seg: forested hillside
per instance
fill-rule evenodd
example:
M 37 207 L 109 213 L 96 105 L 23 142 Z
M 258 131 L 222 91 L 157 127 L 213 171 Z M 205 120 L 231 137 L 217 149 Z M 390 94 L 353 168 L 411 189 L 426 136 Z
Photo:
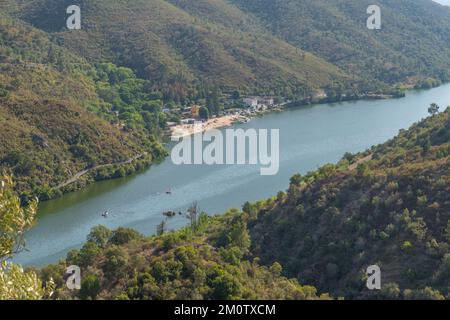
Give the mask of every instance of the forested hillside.
M 62 16 L 71 1 L 43 0 L 30 2 L 8 0 L 8 10 L 15 15 L 52 34 L 57 41 L 91 61 L 109 60 L 137 71 L 139 76 L 152 80 L 153 84 L 165 93 L 166 97 L 182 100 L 200 95 L 204 91 L 217 86 L 226 91 L 237 89 L 248 92 L 271 93 L 299 98 L 312 94 L 319 88 L 345 93 L 360 93 L 389 89 L 386 85 L 405 84 L 409 86 L 430 87 L 450 79 L 450 12 L 430 0 L 382 0 L 376 2 L 382 9 L 382 30 L 369 30 L 366 26 L 367 8 L 373 1 L 340 0 L 336 1 L 310 0 L 280 1 L 256 0 L 203 0 L 197 1 L 175 0 L 166 1 L 160 0 L 124 1 L 112 3 L 104 0 L 78 1 L 83 11 L 83 29 L 77 33 L 65 30 Z
M 0 14 L 0 128 L 2 132 L 0 139 L 0 170 L 6 169 L 15 176 L 18 190 L 23 193 L 24 200 L 33 194 L 44 200 L 54 196 L 63 190 L 55 188 L 80 171 L 101 165 L 125 162 L 140 155 L 139 160 L 133 162 L 126 168 L 119 166 L 106 167 L 96 174 L 97 179 L 123 175 L 162 156 L 165 152 L 157 141 L 161 125 L 156 122 L 157 117 L 149 112 L 145 114 L 140 107 L 151 100 L 144 93 L 145 81 L 137 79 L 131 70 L 117 67 L 111 64 L 100 64 L 94 67 L 66 50 L 51 42 L 45 34 L 16 20 Z M 73 189 L 85 184 L 85 179 L 66 188 Z
M 162 156 L 164 152 L 158 142 L 166 127 L 167 117 L 162 111 L 163 106 L 185 106 L 207 100 L 212 94 L 217 102 L 222 93 L 239 93 L 271 95 L 294 101 L 311 101 L 311 97 L 327 95 L 329 99 L 354 98 L 370 93 L 398 93 L 399 84 L 427 88 L 449 79 L 450 59 L 450 13 L 428 0 L 408 1 L 379 1 L 383 15 L 383 30 L 368 30 L 365 26 L 367 1 L 329 1 L 201 0 L 197 1 L 173 0 L 106 1 L 102 0 L 77 1 L 82 10 L 82 30 L 69 31 L 65 26 L 66 8 L 74 2 L 67 0 L 6 0 L 1 3 L 0 61 L 2 70 L 0 86 L 1 120 L 4 133 L 0 153 L 0 165 L 16 175 L 18 189 L 29 195 L 39 195 L 43 200 L 56 195 L 63 189 L 77 189 L 88 180 L 122 176 Z M 140 160 L 121 168 L 115 165 L 108 166 L 66 187 L 66 182 L 78 173 L 107 164 L 123 164 L 140 155 Z M 221 106 L 211 106 L 216 111 Z
M 50 33 L 65 46 L 94 62 L 106 60 L 110 60 L 119 65 L 129 67 L 135 70 L 139 76 L 151 80 L 157 89 L 165 93 L 166 98 L 180 101 L 200 95 L 214 87 L 219 87 L 223 91 L 229 92 L 237 89 L 244 92 L 274 94 L 284 96 L 297 96 L 312 95 L 320 88 L 330 86 L 336 82 L 346 87 L 350 86 L 350 77 L 331 64 L 277 38 L 263 28 L 256 19 L 250 17 L 234 6 L 223 0 L 193 1 L 174 1 L 150 0 L 113 2 L 104 0 L 78 1 L 83 13 L 83 26 L 80 31 L 72 32 L 65 29 L 64 12 L 71 1 L 49 0 L 40 0 L 26 4 L 15 11 L 15 15 Z
M 0 261 L 14 255 L 15 247 L 23 249 L 23 233 L 31 227 L 38 207 L 33 196 L 46 200 L 80 188 L 93 181 L 123 177 L 160 160 L 167 154 L 162 143 L 170 122 L 180 122 L 180 115 L 194 104 L 206 104 L 218 114 L 227 98 L 240 105 L 243 95 L 271 96 L 285 102 L 351 99 L 363 96 L 379 97 L 411 87 L 429 88 L 450 80 L 450 11 L 429 0 L 98 0 L 4 0 L 0 2 L 0 125 L 1 225 L 2 247 Z M 394 139 L 357 155 L 347 154 L 338 164 L 325 166 L 304 176 L 293 175 L 289 189 L 270 199 L 231 210 L 222 216 L 210 217 L 196 210 L 186 213 L 190 225 L 178 231 L 168 231 L 165 219 L 152 237 L 145 237 L 130 229 L 94 227 L 82 249 L 71 251 L 65 260 L 38 271 L 46 290 L 34 275 L 29 279 L 18 266 L 8 270 L 1 265 L 2 280 L 21 275 L 17 284 L 32 282 L 24 292 L 2 290 L 1 297 L 47 297 L 56 285 L 52 298 L 113 299 L 327 299 L 331 298 L 450 299 L 450 108 L 439 114 L 435 104 L 430 109 L 431 117 L 398 134 Z M 66 266 L 74 264 L 83 268 L 82 290 L 67 291 L 64 277 Z M 370 291 L 365 287 L 367 266 L 378 264 L 382 272 L 382 291 Z M 76 4 L 82 9 L 82 30 L 66 29 L 66 7 Z M 378 4 L 382 11 L 382 30 L 369 30 L 366 26 L 368 5 Z M 10 280 L 5 280 L 0 287 L 8 289 Z
M 449 299 L 450 269 L 450 161 L 450 107 L 444 113 L 435 115 L 402 132 L 395 138 L 362 154 L 354 155 L 348 154 L 338 165 L 327 165 L 305 176 L 292 176 L 289 190 L 267 200 L 244 205 L 242 211 L 232 209 L 223 216 L 209 217 L 194 210 L 190 211 L 190 225 L 179 231 L 167 233 L 164 222 L 159 227 L 157 236 L 145 238 L 132 230 L 122 228 L 112 231 L 100 226 L 93 229 L 82 249 L 70 252 L 66 260 L 43 269 L 40 273 L 44 282 L 53 277 L 57 286 L 56 297 L 75 297 L 66 290 L 62 276 L 67 265 L 78 264 L 85 272 L 81 291 L 75 295 L 81 298 L 160 299 L 303 299 L 328 298 L 327 291 L 333 298 L 360 299 Z M 369 291 L 366 287 L 366 267 L 379 264 L 382 274 L 382 290 Z M 297 278 L 304 286 L 286 278 Z
M 432 117 L 415 125 L 410 129 L 401 131 L 398 137 L 363 154 L 354 156 L 349 154 L 337 165 L 329 165 L 303 177 L 299 175 L 293 177 L 288 192 L 279 194 L 277 202 L 260 210 L 252 209 L 257 217 L 249 226 L 253 245 L 252 252 L 268 264 L 278 261 L 284 266 L 286 273 L 333 295 L 354 298 L 380 297 L 385 298 L 438 298 L 449 297 L 450 269 L 450 111 L 449 107 L 444 113 Z M 376 294 L 365 289 L 365 269 L 374 264 L 381 266 L 384 289 Z
M 334 1 L 318 0 L 231 0 L 244 11 L 256 17 L 277 36 L 298 47 L 315 54 L 340 67 L 347 72 L 368 79 L 376 79 L 385 83 L 412 82 L 425 87 L 436 81 L 448 81 L 450 77 L 449 69 L 450 65 L 450 11 L 430 0 L 380 0 L 376 1 L 366 0 L 338 0 Z M 382 30 L 369 30 L 366 26 L 368 5 L 380 5 L 382 17 Z M 429 77 L 434 79 L 423 79 Z
M 282 269 L 278 262 L 269 267 L 261 266 L 257 259 L 248 259 L 250 240 L 243 217 L 234 210 L 223 216 L 211 218 L 203 214 L 197 217 L 191 225 L 179 231 L 150 238 L 145 238 L 133 230 L 122 228 L 113 231 L 101 226 L 93 228 L 86 243 L 81 250 L 76 250 L 69 253 L 66 261 L 42 269 L 40 273 L 44 283 L 53 278 L 56 288 L 53 298 L 59 299 L 78 298 L 85 299 L 131 299 L 135 300 L 188 299 L 214 299 L 218 300 L 233 299 L 296 299 L 300 300 L 329 299 L 328 295 L 318 296 L 315 288 L 310 286 L 302 286 L 294 279 L 288 279 L 282 276 Z M 77 292 L 67 290 L 62 276 L 65 272 L 65 268 L 71 264 L 76 264 L 83 269 L 82 289 Z

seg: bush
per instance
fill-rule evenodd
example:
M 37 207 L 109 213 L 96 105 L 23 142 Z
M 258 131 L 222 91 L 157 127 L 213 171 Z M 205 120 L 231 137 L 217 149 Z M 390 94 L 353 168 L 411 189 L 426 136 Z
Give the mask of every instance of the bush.
M 114 280 L 120 277 L 125 277 L 126 269 L 128 262 L 128 255 L 125 249 L 121 247 L 114 246 L 108 249 L 105 255 L 107 259 L 106 260 L 103 266 L 103 270 L 107 278 Z
M 409 241 L 405 241 L 401 246 L 401 250 L 405 252 L 410 252 L 413 248 L 413 246 L 411 242 Z
M 100 291 L 100 283 L 98 277 L 95 275 L 91 274 L 84 277 L 81 284 L 81 289 L 79 294 L 81 299 L 90 299 L 94 300 L 96 298 Z
M 404 291 L 404 298 L 407 300 L 443 300 L 445 299 L 443 295 L 440 292 L 429 287 L 426 287 L 426 288 L 418 290 L 410 290 L 408 289 Z
M 93 263 L 95 259 L 97 256 L 101 251 L 99 247 L 96 243 L 88 241 L 85 244 L 80 251 L 79 257 L 79 261 L 82 266 L 87 266 Z
M 450 254 L 445 254 L 439 267 L 434 277 L 435 282 L 439 284 L 440 283 L 444 284 L 445 283 L 450 283 Z
M 199 110 L 199 115 L 201 119 L 208 120 L 210 117 L 209 109 L 205 107 L 201 107 Z
M 114 231 L 113 230 L 112 236 L 109 241 L 111 244 L 118 245 L 123 245 L 131 241 L 136 240 L 144 238 L 143 237 L 140 233 L 132 229 L 121 227 Z
M 399 297 L 401 292 L 399 287 L 398 284 L 394 283 L 388 283 L 382 287 L 380 294 L 383 299 L 388 299 L 392 300 L 400 298 Z
M 100 225 L 92 228 L 90 233 L 87 238 L 87 240 L 94 243 L 98 245 L 99 247 L 104 248 L 112 236 L 113 232 L 105 226 Z
M 225 271 L 221 270 L 217 276 L 212 280 L 211 286 L 213 290 L 212 295 L 212 299 L 217 300 L 229 300 L 234 298 L 232 297 L 239 294 L 241 288 L 239 283 L 234 279 L 232 275 Z

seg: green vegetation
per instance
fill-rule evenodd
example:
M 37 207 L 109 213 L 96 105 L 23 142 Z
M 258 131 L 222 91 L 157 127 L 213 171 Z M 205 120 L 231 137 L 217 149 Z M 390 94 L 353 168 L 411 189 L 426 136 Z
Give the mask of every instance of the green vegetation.
M 438 299 L 449 297 L 450 289 L 449 266 L 450 180 L 450 107 L 444 113 L 436 114 L 406 130 L 402 130 L 397 137 L 360 155 L 347 155 L 339 164 L 326 166 L 303 177 L 299 175 L 295 176 L 287 193 L 280 194 L 275 202 L 258 210 L 251 207 L 247 210 L 258 216 L 249 226 L 253 245 L 252 252 L 261 258 L 264 265 L 276 261 L 282 263 L 286 276 L 295 276 L 303 281 L 335 296 L 343 296 L 347 298 L 401 298 L 410 299 L 423 298 Z M 382 271 L 383 290 L 377 293 L 365 290 L 365 271 L 368 265 L 378 264 Z
M 102 226 L 93 228 L 83 248 L 69 252 L 66 259 L 39 271 L 40 280 L 33 271 L 24 272 L 19 266 L 2 262 L 0 272 L 0 299 L 39 299 L 49 297 L 63 299 L 327 299 L 331 296 L 317 292 L 330 292 L 333 297 L 368 299 L 426 299 L 441 300 L 449 298 L 450 268 L 450 204 L 449 199 L 450 107 L 442 113 L 438 113 L 406 130 L 402 130 L 397 137 L 362 154 L 348 154 L 336 165 L 327 165 L 305 176 L 292 176 L 289 189 L 268 200 L 244 205 L 242 211 L 233 209 L 221 216 L 209 217 L 193 205 L 189 211 L 189 226 L 175 232 L 160 230 L 159 235 L 147 238 L 132 229 L 122 228 L 112 231 Z M 0 191 L 0 256 L 2 261 L 23 248 L 23 232 L 32 226 L 36 211 L 36 201 L 23 208 L 9 177 L 4 177 Z M 66 290 L 64 276 L 66 267 L 73 264 L 80 266 L 83 271 L 82 289 L 78 291 Z M 370 291 L 365 288 L 365 267 L 377 263 L 382 269 L 382 291 Z M 301 286 L 296 280 L 285 277 L 297 277 L 308 286 Z
M 210 118 L 210 114 L 209 109 L 205 107 L 201 107 L 199 111 L 199 115 L 201 119 L 208 120 Z
M 92 299 L 311 299 L 329 299 L 328 295 L 318 296 L 315 288 L 310 286 L 302 286 L 295 280 L 282 277 L 282 267 L 276 262 L 270 267 L 261 266 L 257 259 L 249 258 L 250 237 L 246 228 L 245 215 L 235 210 L 220 217 L 208 217 L 202 214 L 196 219 L 195 227 L 189 226 L 179 231 L 146 238 L 132 230 L 122 228 L 112 231 L 100 226 L 93 229 L 82 249 L 70 252 L 66 260 L 57 265 L 52 265 L 40 270 L 43 280 L 55 279 L 57 288 L 53 297 L 67 299 L 73 298 Z M 61 275 L 69 264 L 79 265 L 84 271 L 81 291 L 73 293 L 67 290 Z
M 254 16 L 277 36 L 296 46 L 312 53 L 339 67 L 348 73 L 357 76 L 365 81 L 375 80 L 387 84 L 408 83 L 419 88 L 429 88 L 450 80 L 450 15 L 450 11 L 442 10 L 442 6 L 427 0 L 400 0 L 396 1 L 386 0 L 373 1 L 369 0 L 297 0 L 293 1 L 277 0 L 231 0 L 243 10 Z M 382 30 L 369 30 L 366 26 L 368 5 L 380 5 L 382 16 Z
M 24 202 L 36 195 L 45 200 L 82 187 L 91 181 L 121 177 L 134 172 L 164 157 L 166 153 L 160 142 L 167 131 L 167 122 L 179 122 L 182 114 L 178 107 L 201 105 L 201 117 L 205 119 L 221 112 L 225 107 L 241 107 L 240 96 L 250 94 L 268 95 L 303 104 L 319 101 L 338 101 L 366 97 L 379 98 L 402 95 L 405 88 L 430 88 L 449 80 L 450 58 L 449 13 L 430 1 L 379 1 L 383 11 L 383 29 L 379 32 L 365 28 L 366 9 L 370 1 L 330 1 L 202 0 L 198 1 L 170 0 L 82 1 L 82 30 L 70 31 L 65 28 L 66 7 L 73 3 L 68 0 L 40 0 L 36 1 L 6 0 L 1 2 L 0 43 L 0 127 L 2 134 L 0 141 L 0 167 L 13 173 Z
M 52 281 L 47 282 L 47 289 L 42 287 L 42 283 L 35 272 L 26 272 L 19 266 L 6 261 L 16 253 L 24 248 L 24 242 L 23 235 L 33 224 L 37 209 L 37 202 L 32 202 L 25 208 L 21 207 L 20 200 L 13 190 L 13 183 L 10 177 L 4 176 L 0 180 L 0 279 L 0 300 L 35 300 L 44 298 L 50 294 L 53 286 Z
M 146 105 L 161 104 L 159 97 L 155 92 L 147 92 L 147 81 L 138 79 L 130 69 L 120 68 L 110 64 L 91 65 L 50 41 L 44 33 L 2 14 L 0 21 L 0 126 L 2 133 L 0 140 L 0 167 L 14 174 L 17 187 L 25 201 L 37 195 L 42 201 L 57 196 L 62 192 L 79 188 L 94 178 L 98 180 L 129 174 L 164 156 L 166 151 L 158 142 L 165 126 L 164 118 L 160 109 L 146 110 Z M 78 172 L 97 167 L 93 175 L 87 175 L 63 188 L 56 188 Z
M 64 20 L 56 18 L 64 12 L 70 1 L 40 0 L 24 6 L 19 1 L 7 0 L 16 4 L 7 10 L 53 35 L 54 39 L 93 62 L 108 61 L 134 69 L 139 76 L 150 80 L 155 88 L 163 92 L 165 99 L 183 103 L 200 98 L 211 88 L 218 87 L 224 92 L 239 90 L 243 92 L 284 96 L 292 100 L 301 100 L 315 95 L 321 88 L 331 95 L 362 95 L 368 93 L 394 93 L 393 85 L 421 88 L 429 88 L 450 80 L 450 52 L 448 47 L 450 30 L 450 13 L 431 1 L 425 0 L 414 1 L 402 0 L 395 2 L 384 0 L 378 2 L 382 9 L 382 30 L 368 30 L 366 26 L 367 6 L 374 4 L 369 0 L 342 0 L 330 2 L 323 0 L 274 1 L 270 0 L 203 0 L 199 1 L 169 0 L 121 1 L 113 4 L 103 0 L 83 2 L 83 29 L 79 32 L 65 31 Z
M 159 0 L 121 1 L 112 3 L 104 0 L 84 1 L 81 5 L 83 12 L 83 24 L 81 32 L 71 32 L 65 29 L 64 20 L 60 18 L 71 1 L 49 0 L 39 0 L 18 9 L 14 14 L 43 30 L 52 34 L 56 41 L 92 62 L 111 61 L 118 65 L 128 67 L 136 71 L 139 77 L 151 80 L 154 89 L 163 92 L 165 100 L 184 103 L 205 97 L 205 93 L 218 87 L 223 92 L 231 92 L 237 89 L 243 92 L 285 96 L 300 96 L 314 94 L 317 90 L 334 82 L 344 83 L 351 78 L 336 67 L 273 36 L 254 19 L 226 1 L 165 1 Z
M 189 226 L 175 232 L 166 232 L 164 224 L 158 228 L 158 235 L 147 238 L 130 229 L 120 228 L 114 231 L 101 226 L 94 228 L 82 248 L 69 253 L 66 260 L 40 270 L 44 282 L 54 279 L 57 287 L 54 297 L 63 298 L 122 299 L 305 299 L 330 298 L 317 292 L 330 292 L 332 297 L 351 299 L 426 299 L 441 300 L 450 297 L 450 200 L 449 196 L 450 176 L 450 106 L 445 112 L 437 114 L 402 131 L 397 137 L 362 154 L 346 154 L 343 160 L 336 165 L 327 165 L 304 176 L 298 174 L 292 177 L 289 189 L 268 200 L 244 204 L 242 211 L 233 209 L 221 216 L 209 217 L 203 213 L 199 214 L 195 203 L 189 210 Z M 76 264 L 86 270 L 82 290 L 76 293 L 67 291 L 61 278 L 66 266 Z M 375 263 L 382 269 L 382 290 L 372 292 L 366 288 L 366 268 Z M 308 286 L 301 286 L 290 277 L 296 278 Z
M 241 94 L 269 95 L 294 101 L 335 100 L 350 99 L 369 94 L 376 97 L 401 94 L 400 88 L 432 88 L 450 79 L 450 12 L 426 0 L 379 0 L 383 13 L 383 29 L 376 32 L 365 27 L 367 0 L 228 0 L 165 0 L 81 1 L 83 19 L 81 32 L 67 31 L 62 23 L 69 0 L 4 0 L 0 6 L 0 169 L 15 176 L 16 185 L 6 176 L 0 189 L 0 299 L 40 299 L 49 297 L 55 286 L 52 298 L 111 299 L 328 299 L 332 297 L 403 299 L 450 299 L 450 107 L 441 114 L 436 103 L 429 107 L 430 118 L 400 132 L 397 137 L 362 154 L 347 154 L 337 165 L 327 165 L 305 176 L 293 175 L 289 189 L 266 201 L 244 205 L 242 212 L 234 209 L 219 217 L 209 217 L 194 210 L 189 211 L 190 225 L 176 232 L 167 232 L 164 219 L 155 236 L 145 237 L 132 229 L 120 228 L 113 231 L 101 226 L 94 227 L 82 249 L 71 251 L 65 260 L 40 270 L 38 275 L 5 261 L 23 248 L 23 233 L 32 226 L 36 211 L 35 195 L 43 201 L 82 187 L 92 181 L 126 176 L 166 156 L 162 143 L 167 121 L 179 122 L 180 114 L 162 111 L 201 103 L 200 115 L 204 120 L 221 111 L 227 103 L 238 105 Z M 82 289 L 76 293 L 65 288 L 65 267 L 74 263 L 83 269 Z M 382 291 L 365 290 L 366 267 L 375 264 L 382 268 Z

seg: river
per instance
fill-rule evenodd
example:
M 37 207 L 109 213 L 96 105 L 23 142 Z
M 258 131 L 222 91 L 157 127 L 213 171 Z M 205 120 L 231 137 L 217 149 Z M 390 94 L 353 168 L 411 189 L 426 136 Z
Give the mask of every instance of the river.
M 152 234 L 163 219 L 162 212 L 169 210 L 184 211 L 194 201 L 198 202 L 200 209 L 211 214 L 219 214 L 232 207 L 241 207 L 244 202 L 267 198 L 288 187 L 290 177 L 297 172 L 304 173 L 315 169 L 324 164 L 337 162 L 345 152 L 359 152 L 390 139 L 402 129 L 427 116 L 428 106 L 435 101 L 443 108 L 450 104 L 450 84 L 429 90 L 408 92 L 405 98 L 388 100 L 360 101 L 327 104 L 289 110 L 254 119 L 248 123 L 234 126 L 241 128 L 280 129 L 280 170 L 276 176 L 260 176 L 260 165 L 214 165 L 174 165 L 169 157 L 163 163 L 132 177 L 96 183 L 79 192 L 68 194 L 58 199 L 41 204 L 36 226 L 26 234 L 27 250 L 15 257 L 14 261 L 26 265 L 40 266 L 58 261 L 71 249 L 80 247 L 92 227 L 101 224 L 111 228 L 122 226 L 134 228 L 145 234 Z M 169 222 L 170 229 L 176 229 L 188 223 L 185 218 L 178 216 Z M 111 215 L 106 219 L 100 215 L 107 209 Z M 171 195 L 165 194 L 168 189 L 172 191 Z

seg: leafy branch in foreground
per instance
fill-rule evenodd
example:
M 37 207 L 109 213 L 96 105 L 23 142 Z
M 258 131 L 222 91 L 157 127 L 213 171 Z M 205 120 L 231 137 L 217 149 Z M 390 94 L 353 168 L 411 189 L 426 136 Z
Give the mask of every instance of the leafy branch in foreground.
M 33 201 L 26 207 L 22 207 L 18 196 L 14 193 L 13 188 L 14 185 L 11 177 L 5 175 L 1 181 L 0 190 L 0 300 L 22 300 L 41 299 L 51 292 L 51 283 L 50 281 L 47 289 L 43 288 L 42 283 L 34 272 L 25 272 L 21 266 L 5 261 L 11 258 L 16 253 L 24 249 L 24 233 L 32 227 L 37 211 L 37 200 Z
M 22 207 L 20 200 L 15 194 L 13 190 L 14 185 L 11 177 L 5 176 L 1 182 L 0 197 L 0 261 L 9 258 L 14 254 L 24 249 L 24 238 L 23 238 L 25 231 L 31 228 L 37 211 L 37 200 L 32 201 L 27 207 Z

